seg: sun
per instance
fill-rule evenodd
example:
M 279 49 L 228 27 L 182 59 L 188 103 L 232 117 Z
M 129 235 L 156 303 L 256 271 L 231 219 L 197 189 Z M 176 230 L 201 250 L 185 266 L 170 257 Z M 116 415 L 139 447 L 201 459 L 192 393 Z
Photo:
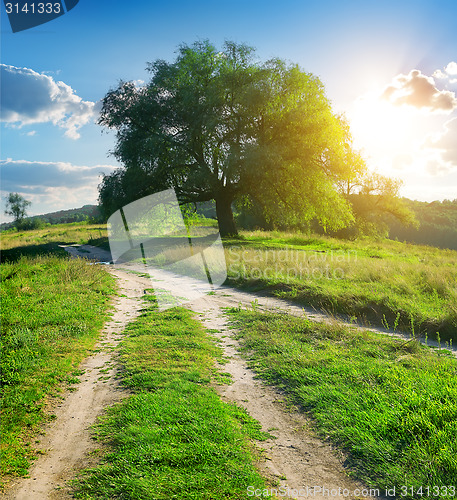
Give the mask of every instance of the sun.
M 414 139 L 414 126 L 412 114 L 407 108 L 394 105 L 382 99 L 375 94 L 367 94 L 356 101 L 350 116 L 351 129 L 356 147 L 365 148 L 372 150 L 380 150 L 386 153 L 396 151 L 407 143 Z
M 421 139 L 423 135 L 419 129 L 421 119 L 408 107 L 395 105 L 381 98 L 380 91 L 365 94 L 356 100 L 347 115 L 350 123 L 355 148 L 360 149 L 370 165 L 379 170 L 391 170 L 398 158 L 409 158 L 420 146 Z

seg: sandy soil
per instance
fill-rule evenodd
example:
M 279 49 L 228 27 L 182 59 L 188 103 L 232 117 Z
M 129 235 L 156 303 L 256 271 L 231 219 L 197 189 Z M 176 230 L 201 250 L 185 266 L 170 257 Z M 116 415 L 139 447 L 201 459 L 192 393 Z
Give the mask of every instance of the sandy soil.
M 282 394 L 261 382 L 239 354 L 239 346 L 225 319 L 222 308 L 235 306 L 250 307 L 254 303 L 259 310 L 274 310 L 301 316 L 305 315 L 316 321 L 334 321 L 326 316 L 281 300 L 240 291 L 227 287 L 221 287 L 212 294 L 203 296 L 189 304 L 207 328 L 215 330 L 229 362 L 220 368 L 232 375 L 233 384 L 216 387 L 223 399 L 235 402 L 246 409 L 274 438 L 259 444 L 265 451 L 267 460 L 259 466 L 267 477 L 278 480 L 278 487 L 298 490 L 308 488 L 308 495 L 290 495 L 285 498 L 376 498 L 356 493 L 363 486 L 350 479 L 344 467 L 344 457 L 314 435 L 309 419 L 295 409 L 286 406 Z M 95 459 L 89 454 L 99 446 L 90 438 L 90 427 L 105 408 L 122 399 L 127 393 L 119 387 L 116 377 L 116 348 L 126 324 L 137 316 L 142 306 L 140 298 L 146 289 L 159 285 L 146 278 L 131 272 L 135 266 L 110 266 L 106 268 L 118 278 L 120 296 L 116 297 L 114 303 L 115 313 L 106 326 L 98 346 L 100 350 L 85 360 L 81 366 L 84 372 L 76 391 L 69 394 L 55 410 L 56 419 L 47 428 L 39 446 L 46 453 L 38 458 L 31 470 L 29 478 L 18 480 L 5 498 L 23 500 L 60 499 L 71 498 L 64 482 L 73 478 L 79 469 L 92 465 Z M 66 248 L 75 257 L 87 257 L 106 263 L 111 260 L 108 252 L 85 245 Z M 340 494 L 321 494 L 312 487 L 340 490 Z M 374 331 L 386 333 L 381 328 Z M 100 371 L 108 367 L 108 373 Z

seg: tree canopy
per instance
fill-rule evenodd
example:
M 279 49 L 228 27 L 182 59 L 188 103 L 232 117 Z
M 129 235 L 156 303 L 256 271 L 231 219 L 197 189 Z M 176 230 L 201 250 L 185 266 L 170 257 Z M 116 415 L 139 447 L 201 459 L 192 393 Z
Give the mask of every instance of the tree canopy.
M 355 220 L 352 225 L 338 232 L 339 236 L 354 237 L 361 235 L 382 236 L 387 237 L 390 223 L 394 220 L 405 226 L 418 227 L 419 223 L 416 218 L 414 213 L 399 196 L 399 190 L 403 183 L 401 180 L 390 178 L 375 172 L 360 171 L 357 175 L 352 174 L 351 178 L 347 179 L 340 184 L 340 189 L 346 198 L 350 202 Z
M 14 224 L 18 225 L 27 214 L 27 209 L 31 204 L 31 202 L 27 200 L 21 195 L 18 193 L 9 193 L 6 199 L 6 203 L 5 214 L 12 216 L 14 220 Z
M 221 235 L 235 234 L 236 230 L 231 207 L 234 200 L 246 198 L 259 205 L 270 220 L 291 221 L 316 219 L 325 227 L 336 229 L 344 227 L 353 221 L 350 204 L 338 186 L 338 182 L 349 177 L 352 166 L 351 146 L 348 142 L 347 125 L 333 113 L 319 78 L 277 58 L 261 64 L 255 57 L 255 50 L 245 45 L 227 41 L 220 52 L 211 43 L 205 41 L 180 46 L 174 63 L 158 60 L 147 65 L 152 79 L 143 87 L 131 82 L 122 82 L 104 97 L 99 123 L 117 132 L 117 141 L 113 153 L 124 166 L 102 180 L 99 190 L 99 200 L 106 217 L 125 204 L 152 193 L 173 187 L 182 203 L 215 200 Z

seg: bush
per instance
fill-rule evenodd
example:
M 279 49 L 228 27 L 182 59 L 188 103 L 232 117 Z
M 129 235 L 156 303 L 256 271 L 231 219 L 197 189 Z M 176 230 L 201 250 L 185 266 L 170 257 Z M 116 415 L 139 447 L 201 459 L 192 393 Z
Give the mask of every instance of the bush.
M 46 223 L 43 219 L 39 218 L 34 218 L 32 219 L 23 219 L 16 222 L 16 226 L 18 230 L 23 231 L 30 230 L 41 229 L 50 223 Z

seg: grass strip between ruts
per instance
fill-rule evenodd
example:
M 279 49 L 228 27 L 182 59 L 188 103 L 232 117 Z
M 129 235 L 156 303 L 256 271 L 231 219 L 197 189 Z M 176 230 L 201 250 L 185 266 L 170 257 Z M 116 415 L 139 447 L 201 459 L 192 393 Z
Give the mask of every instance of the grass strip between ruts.
M 152 306 L 126 328 L 126 338 L 122 343 L 121 365 L 123 382 L 133 393 L 122 402 L 111 408 L 96 428 L 97 437 L 111 446 L 98 467 L 84 471 L 74 486 L 76 498 L 95 499 L 132 498 L 139 499 L 245 499 L 248 486 L 263 488 L 266 483 L 254 467 L 259 455 L 251 439 L 262 440 L 268 436 L 260 430 L 260 424 L 237 406 L 223 402 L 210 384 L 213 376 L 217 376 L 214 365 L 215 358 L 220 356 L 220 350 L 188 310 L 179 308 L 159 312 Z

